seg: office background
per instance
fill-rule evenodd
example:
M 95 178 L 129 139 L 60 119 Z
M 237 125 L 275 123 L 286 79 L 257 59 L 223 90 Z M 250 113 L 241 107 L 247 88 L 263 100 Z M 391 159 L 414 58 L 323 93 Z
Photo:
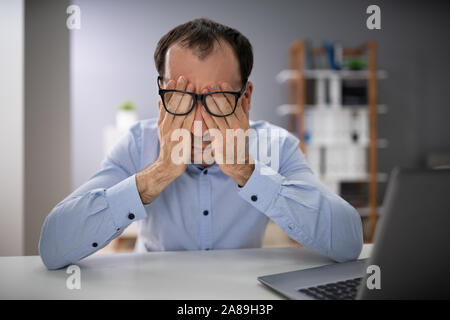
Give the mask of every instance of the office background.
M 103 128 L 114 123 L 117 107 L 126 100 L 134 101 L 140 119 L 155 117 L 157 113 L 156 72 L 153 61 L 153 52 L 160 37 L 176 25 L 198 17 L 207 17 L 238 29 L 249 38 L 254 48 L 255 62 L 250 80 L 254 83 L 251 120 L 263 119 L 282 126 L 287 126 L 287 118 L 276 114 L 276 107 L 287 100 L 287 88 L 275 80 L 276 75 L 287 66 L 288 47 L 295 39 L 310 39 L 318 45 L 324 40 L 337 40 L 350 46 L 372 39 L 378 43 L 378 65 L 389 72 L 389 78 L 379 83 L 379 96 L 389 107 L 389 113 L 378 121 L 379 135 L 390 141 L 388 147 L 379 151 L 379 171 L 388 172 L 395 166 L 424 166 L 429 153 L 449 151 L 450 147 L 449 107 L 450 91 L 448 78 L 450 45 L 447 40 L 450 27 L 448 4 L 443 1 L 376 1 L 381 8 L 382 30 L 366 29 L 366 8 L 373 2 L 356 0 L 340 1 L 271 1 L 267 0 L 231 1 L 179 0 L 135 1 L 67 1 L 18 1 L 2 0 L 0 14 L 1 56 L 0 89 L 0 144 L 3 155 L 0 173 L 1 184 L 0 231 L 0 255 L 36 254 L 40 228 L 45 217 L 55 205 L 97 171 L 104 155 Z M 81 29 L 69 31 L 66 27 L 66 7 L 75 3 L 81 8 Z

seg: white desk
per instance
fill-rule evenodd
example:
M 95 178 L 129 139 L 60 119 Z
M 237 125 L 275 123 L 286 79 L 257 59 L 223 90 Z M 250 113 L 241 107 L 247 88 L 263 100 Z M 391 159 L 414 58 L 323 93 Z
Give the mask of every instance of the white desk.
M 281 299 L 282 297 L 268 289 L 257 281 L 258 276 L 319 266 L 332 263 L 329 259 L 298 246 L 288 248 L 273 248 L 226 250 L 168 252 L 154 252 L 142 254 L 108 254 L 91 256 L 77 263 L 81 270 L 81 290 L 70 290 L 66 288 L 66 281 L 69 276 L 65 269 L 50 271 L 45 268 L 39 256 L 13 257 L 0 257 L 0 299 Z M 373 245 L 364 245 L 360 258 L 368 258 Z

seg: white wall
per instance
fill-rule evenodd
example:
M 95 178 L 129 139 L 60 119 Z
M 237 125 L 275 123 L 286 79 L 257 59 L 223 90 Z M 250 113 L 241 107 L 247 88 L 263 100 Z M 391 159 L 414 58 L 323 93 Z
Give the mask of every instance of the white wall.
M 23 58 L 24 54 L 24 4 L 22 0 L 0 0 L 0 147 L 1 153 L 0 164 L 0 256 L 17 255 L 22 255 L 24 251 L 23 207 L 24 185 L 24 102 L 23 96 L 24 86 Z
M 25 133 L 25 205 L 24 209 L 25 255 L 34 255 L 38 253 L 38 244 L 41 228 L 45 218 L 56 204 L 65 198 L 71 191 L 70 117 L 70 33 L 66 26 L 67 15 L 66 10 L 70 4 L 70 0 L 25 0 L 25 88 L 24 113 Z
M 0 256 L 9 255 L 34 255 L 38 253 L 38 242 L 41 228 L 44 220 L 53 207 L 70 192 L 71 183 L 70 160 L 70 38 L 66 23 L 66 8 L 70 4 L 70 0 L 0 0 L 0 238 Z

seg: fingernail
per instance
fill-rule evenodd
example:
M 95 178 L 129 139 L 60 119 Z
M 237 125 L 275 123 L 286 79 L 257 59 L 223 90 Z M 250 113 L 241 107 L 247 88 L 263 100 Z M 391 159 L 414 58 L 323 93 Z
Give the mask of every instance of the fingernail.
M 215 88 L 217 87 L 213 84 L 209 86 L 211 87 L 210 88 L 213 90 L 217 89 Z
M 184 84 L 184 80 L 183 76 L 180 76 L 178 79 L 178 83 L 180 84 Z

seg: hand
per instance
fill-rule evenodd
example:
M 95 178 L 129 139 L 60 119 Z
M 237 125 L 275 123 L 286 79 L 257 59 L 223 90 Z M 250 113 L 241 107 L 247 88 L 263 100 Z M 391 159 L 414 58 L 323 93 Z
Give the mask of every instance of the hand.
M 219 117 L 211 116 L 203 107 L 201 110 L 202 115 L 208 129 L 215 129 L 220 131 L 221 135 L 221 141 L 217 141 L 215 136 L 211 134 L 213 154 L 216 161 L 223 172 L 230 177 L 240 186 L 244 186 L 247 181 L 250 177 L 254 170 L 254 164 L 248 153 L 248 134 L 245 138 L 243 148 L 238 145 L 236 136 L 232 139 L 227 138 L 227 130 L 231 133 L 235 133 L 237 129 L 242 129 L 245 134 L 250 127 L 249 120 L 249 107 L 247 104 L 247 100 L 240 98 L 235 111 L 232 115 L 225 117 Z M 225 114 L 231 112 L 233 107 L 228 100 L 223 94 L 222 97 L 215 100 L 215 106 L 207 105 L 212 109 L 211 111 L 218 114 L 222 113 Z M 220 85 L 213 84 L 208 89 L 204 89 L 203 93 L 217 91 L 236 91 L 227 83 L 225 82 Z M 231 151 L 230 148 L 234 150 L 232 159 L 227 159 L 227 155 Z
M 191 141 L 190 132 L 194 121 L 195 113 L 191 111 L 188 115 L 182 116 L 175 116 L 167 112 L 162 104 L 162 100 L 158 100 L 158 105 L 160 112 L 158 122 L 158 136 L 160 144 L 160 153 L 157 161 L 162 162 L 167 168 L 167 170 L 177 177 L 183 173 L 186 169 L 187 165 L 190 161 L 191 153 Z M 165 99 L 166 105 L 171 110 L 175 110 L 182 113 L 188 110 L 191 106 L 192 101 L 189 95 L 183 95 L 179 93 L 173 93 L 171 96 Z M 172 141 L 172 135 L 176 129 L 183 129 L 189 136 L 186 143 L 189 143 L 188 153 L 180 155 L 182 156 L 178 160 L 173 158 L 174 147 L 180 144 L 182 137 L 178 140 Z M 186 83 L 186 79 L 182 76 L 180 76 L 177 82 L 170 80 L 167 85 L 167 89 L 173 89 L 192 92 L 194 89 L 194 85 Z
M 161 99 L 158 102 L 159 113 L 158 124 L 158 137 L 160 144 L 160 151 L 157 160 L 136 175 L 136 183 L 141 199 L 144 204 L 150 203 L 160 193 L 175 179 L 179 176 L 184 173 L 191 156 L 191 150 L 190 145 L 191 141 L 190 132 L 193 124 L 195 113 L 191 111 L 188 115 L 182 116 L 175 116 L 167 112 L 162 104 Z M 179 93 L 174 93 L 164 100 L 171 110 L 176 110 L 181 112 L 186 111 L 190 108 L 192 102 L 187 95 L 183 96 Z M 180 144 L 182 137 L 176 141 L 172 141 L 172 135 L 176 129 L 183 129 L 189 134 L 184 137 L 189 138 L 183 143 L 189 143 L 186 155 L 181 150 L 181 157 L 179 163 L 172 158 L 175 146 Z M 193 85 L 187 83 L 186 78 L 179 76 L 178 81 L 170 80 L 167 85 L 167 89 L 174 89 L 186 91 L 194 91 Z

